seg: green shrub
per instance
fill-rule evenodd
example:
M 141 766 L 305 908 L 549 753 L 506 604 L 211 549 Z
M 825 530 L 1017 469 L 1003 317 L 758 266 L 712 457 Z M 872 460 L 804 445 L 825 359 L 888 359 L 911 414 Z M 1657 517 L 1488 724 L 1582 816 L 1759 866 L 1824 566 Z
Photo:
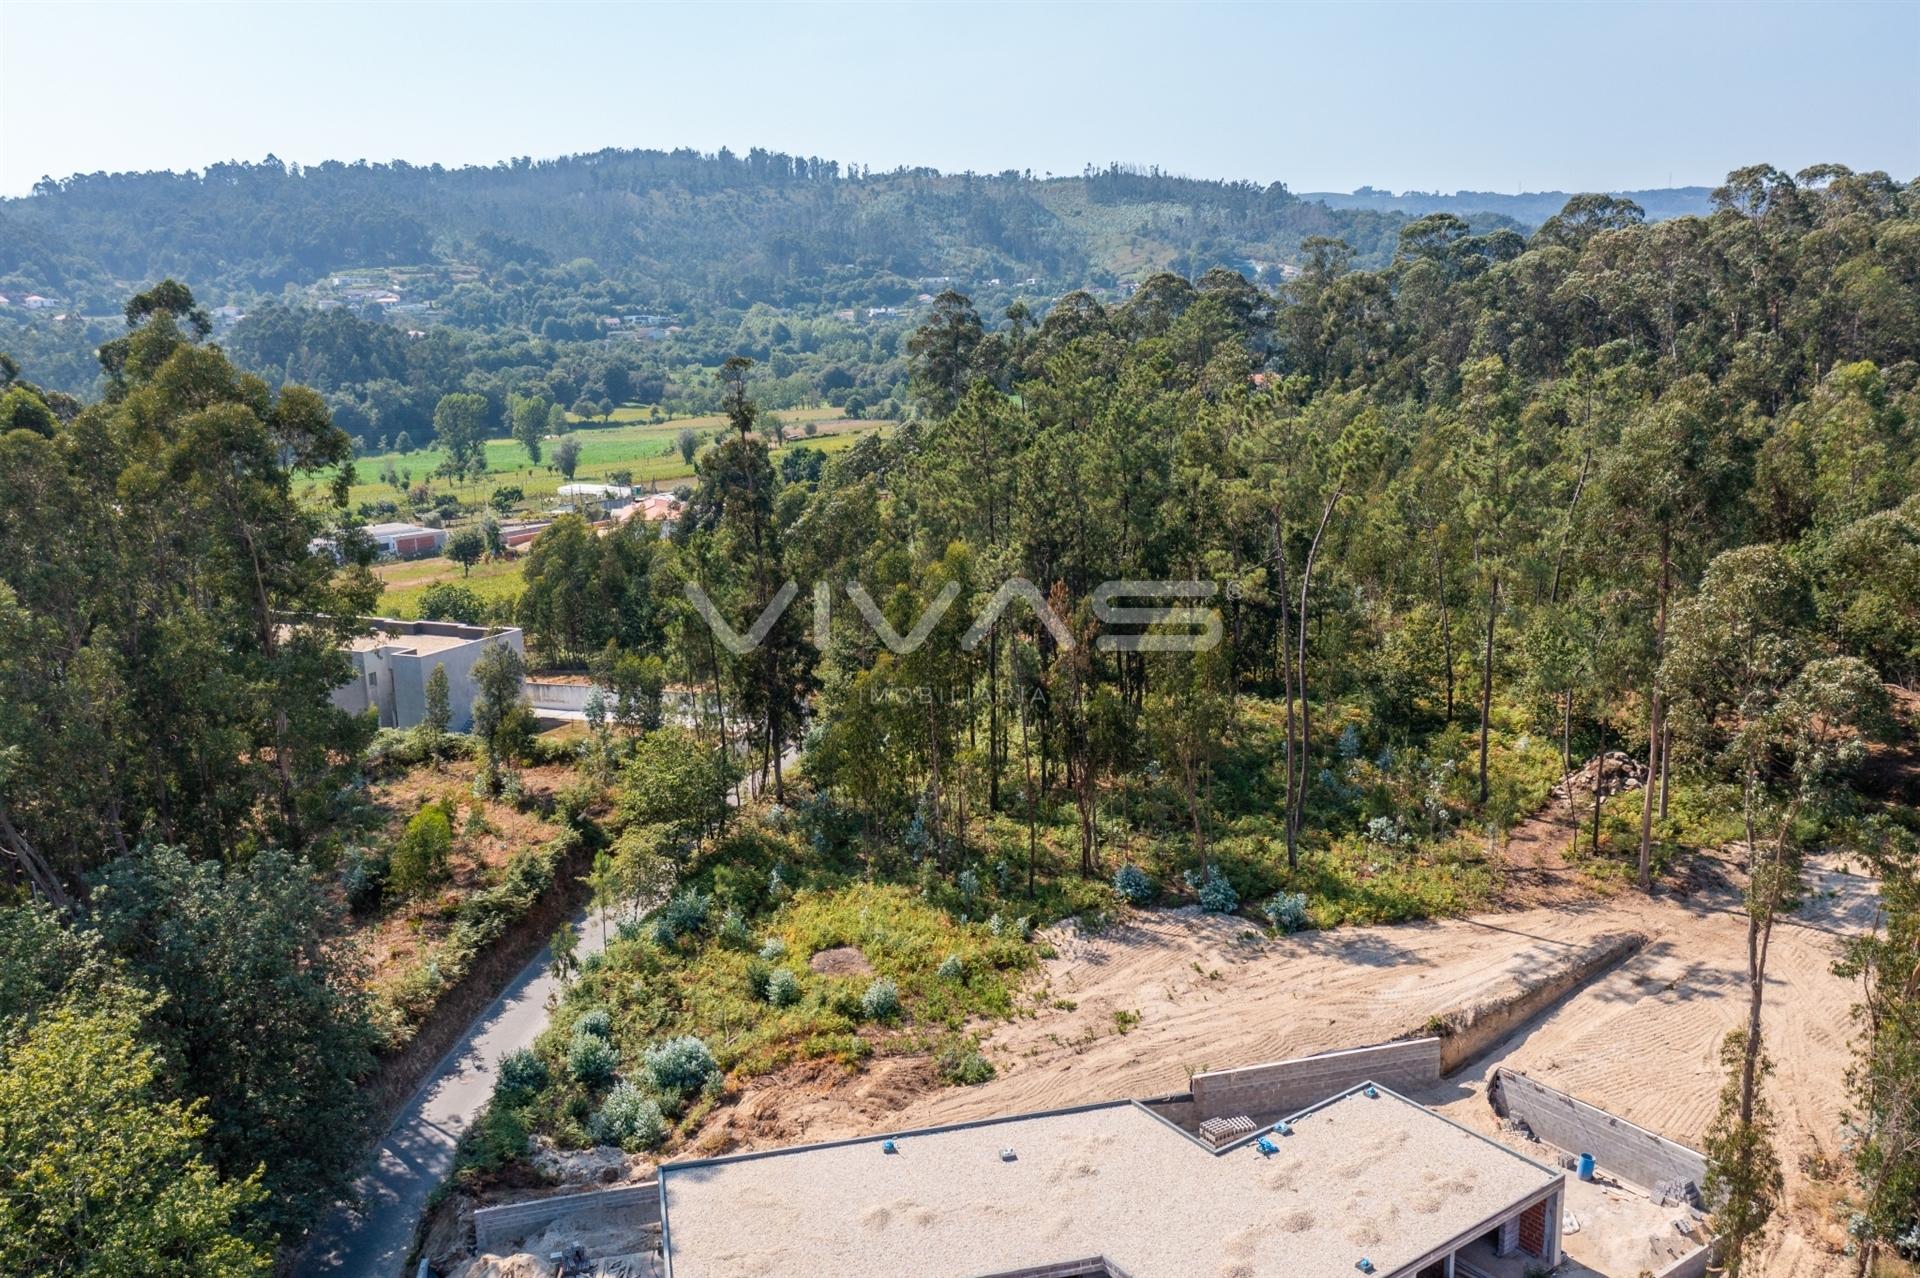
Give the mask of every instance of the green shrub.
M 719 1077 L 720 1069 L 711 1052 L 703 1041 L 696 1036 L 686 1035 L 670 1039 L 649 1049 L 645 1054 L 645 1066 L 655 1089 L 663 1095 L 678 1100 L 700 1090 Z
M 580 1015 L 573 1024 L 572 1031 L 575 1038 L 585 1035 L 590 1035 L 603 1039 L 611 1040 L 611 1017 L 605 1009 L 593 1008 Z
M 757 958 L 749 961 L 746 971 L 747 984 L 750 995 L 757 1001 L 769 1001 L 769 986 L 773 970 L 767 963 Z
M 446 879 L 452 840 L 451 814 L 445 803 L 433 803 L 424 807 L 411 819 L 389 858 L 390 870 L 389 880 L 394 890 L 404 895 L 416 895 Z
M 461 1140 L 456 1155 L 455 1179 L 465 1181 L 497 1171 L 527 1156 L 531 1149 L 529 1119 L 513 1106 L 489 1105 Z
M 356 914 L 372 913 L 380 904 L 389 880 L 391 869 L 389 859 L 358 847 L 348 849 L 341 866 L 340 877 L 342 891 L 349 909 Z
M 549 1072 L 544 1061 L 529 1048 L 521 1048 L 506 1054 L 499 1061 L 494 1093 L 496 1101 L 504 1101 L 510 1104 L 523 1102 L 545 1090 L 550 1083 Z
M 570 1046 L 568 1057 L 569 1070 L 574 1079 L 588 1088 L 596 1088 L 610 1081 L 618 1065 L 618 1052 L 608 1040 L 589 1034 L 575 1036 Z
M 657 1147 L 665 1138 L 667 1127 L 660 1105 L 624 1079 L 613 1087 L 600 1107 L 588 1120 L 588 1133 L 597 1144 L 616 1145 L 629 1150 L 649 1150 Z
M 785 941 L 777 936 L 766 939 L 759 952 L 759 957 L 768 962 L 776 962 L 785 955 L 787 948 Z
M 1299 892 L 1280 892 L 1267 901 L 1262 909 L 1274 926 L 1281 931 L 1291 933 L 1307 927 L 1309 923 L 1306 894 Z
M 995 1075 L 995 1068 L 978 1050 L 967 1044 L 955 1044 L 944 1049 L 936 1056 L 936 1069 L 941 1078 L 949 1083 L 972 1086 L 990 1081 Z
M 1203 911 L 1214 913 L 1232 913 L 1239 908 L 1239 895 L 1216 865 L 1209 865 L 1206 880 L 1201 882 L 1198 875 L 1192 871 L 1188 871 L 1185 877 L 1189 886 L 1195 890 Z
M 997 938 L 1026 941 L 1031 933 L 1031 919 L 1027 916 L 1019 916 L 1015 918 L 1005 918 L 997 912 L 990 917 L 987 926 L 990 934 Z
M 870 983 L 862 996 L 860 1005 L 862 1012 L 867 1019 L 875 1021 L 890 1021 L 901 1013 L 901 1002 L 897 986 L 894 982 L 885 978 L 879 978 Z
M 940 980 L 958 983 L 964 982 L 966 975 L 965 962 L 959 954 L 949 954 L 942 960 L 936 971 L 936 975 Z
M 797 976 L 789 969 L 781 968 L 773 971 L 767 982 L 766 996 L 768 1001 L 777 1007 L 789 1007 L 799 1002 L 802 992 Z
M 536 733 L 525 746 L 527 760 L 530 766 L 570 765 L 579 762 L 585 741 L 571 737 L 553 737 Z
M 1149 876 L 1137 866 L 1128 864 L 1123 866 L 1114 874 L 1113 887 L 1120 896 L 1134 906 L 1146 906 L 1157 896 L 1157 887 Z
M 656 942 L 664 946 L 673 944 L 681 938 L 698 932 L 704 925 L 708 916 L 711 898 L 700 893 L 697 888 L 688 888 L 685 892 L 675 895 L 660 910 L 654 921 L 654 935 Z

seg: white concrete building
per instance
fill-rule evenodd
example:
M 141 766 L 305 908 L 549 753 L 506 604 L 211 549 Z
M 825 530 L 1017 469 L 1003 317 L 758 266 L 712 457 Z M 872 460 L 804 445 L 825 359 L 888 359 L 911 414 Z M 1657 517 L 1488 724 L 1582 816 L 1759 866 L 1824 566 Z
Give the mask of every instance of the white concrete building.
M 381 727 L 411 728 L 424 719 L 426 683 L 435 665 L 444 667 L 448 676 L 452 731 L 468 731 L 472 722 L 471 706 L 476 694 L 471 671 L 477 659 L 492 647 L 507 646 L 524 656 L 524 639 L 521 629 L 472 626 L 459 623 L 369 618 L 369 631 L 348 645 L 355 676 L 332 693 L 333 704 L 356 714 L 376 711 Z

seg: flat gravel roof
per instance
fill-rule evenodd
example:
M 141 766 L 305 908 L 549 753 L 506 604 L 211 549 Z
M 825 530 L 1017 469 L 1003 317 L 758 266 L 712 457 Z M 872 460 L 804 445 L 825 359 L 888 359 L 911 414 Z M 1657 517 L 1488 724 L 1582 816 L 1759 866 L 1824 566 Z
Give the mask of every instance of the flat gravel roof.
M 972 1278 L 1099 1255 L 1132 1278 L 1350 1278 L 1362 1256 L 1384 1277 L 1551 1189 L 1562 1176 L 1383 1088 L 1343 1094 L 1296 1117 L 1291 1135 L 1270 1137 L 1278 1152 L 1263 1155 L 1252 1140 L 1216 1154 L 1138 1104 L 1128 1102 L 894 1135 L 898 1153 L 883 1153 L 884 1137 L 662 1166 L 660 1172 L 671 1278 L 894 1278 Z

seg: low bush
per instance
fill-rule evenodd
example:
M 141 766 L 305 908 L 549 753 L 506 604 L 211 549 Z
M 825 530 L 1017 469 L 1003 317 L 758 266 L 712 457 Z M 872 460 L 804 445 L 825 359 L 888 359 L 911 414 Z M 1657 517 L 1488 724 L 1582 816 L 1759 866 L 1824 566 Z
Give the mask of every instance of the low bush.
M 690 888 L 673 897 L 661 908 L 654 921 L 654 935 L 656 942 L 664 946 L 670 946 L 682 938 L 696 933 L 706 924 L 712 898 L 701 894 L 697 888 Z
M 790 969 L 780 968 L 772 972 L 767 982 L 766 995 L 767 1001 L 777 1007 L 789 1007 L 799 1002 L 802 993 L 797 976 Z
M 1308 926 L 1309 920 L 1306 894 L 1299 892 L 1281 892 L 1269 899 L 1262 908 L 1263 912 L 1277 929 L 1283 932 L 1292 933 Z
M 550 1082 L 549 1071 L 544 1061 L 529 1048 L 522 1048 L 506 1054 L 499 1061 L 494 1093 L 497 1101 L 516 1103 L 529 1099 L 545 1090 Z
M 588 1133 L 597 1144 L 614 1145 L 630 1151 L 655 1149 L 663 1142 L 668 1126 L 659 1104 L 629 1082 L 623 1080 L 614 1085 L 599 1108 L 588 1120 Z
M 596 1088 L 610 1081 L 618 1065 L 618 1051 L 606 1039 L 590 1034 L 576 1035 L 571 1044 L 568 1055 L 569 1072 L 576 1081 L 589 1088 Z
M 390 875 L 390 859 L 358 847 L 348 849 L 342 861 L 340 872 L 341 888 L 348 907 L 353 913 L 362 915 L 374 912 L 381 904 Z
M 479 1119 L 461 1139 L 456 1155 L 455 1180 L 469 1184 L 525 1158 L 531 1150 L 530 1125 L 527 1116 L 515 1107 L 496 1104 L 486 1107 Z
M 443 881 L 448 875 L 448 860 L 452 844 L 452 823 L 449 805 L 443 801 L 428 804 L 412 817 L 390 856 L 389 882 L 395 891 L 403 895 L 415 895 Z
M 893 981 L 883 978 L 879 978 L 870 983 L 862 996 L 860 1004 L 862 1013 L 869 1021 L 889 1021 L 898 1017 L 902 1009 L 898 988 Z
M 972 1044 L 953 1044 L 936 1055 L 936 1071 L 943 1080 L 957 1085 L 974 1086 L 990 1081 L 996 1074 L 994 1066 Z
M 645 1066 L 654 1088 L 664 1096 L 680 1100 L 704 1088 L 719 1077 L 720 1070 L 717 1062 L 705 1043 L 698 1037 L 686 1035 L 668 1040 L 648 1049 L 645 1055 Z
M 1120 867 L 1113 877 L 1113 889 L 1130 904 L 1139 907 L 1151 903 L 1157 895 L 1157 887 L 1151 878 L 1137 866 L 1129 864 Z
M 611 1039 L 611 1017 L 605 1009 L 595 1008 L 583 1013 L 574 1021 L 572 1031 L 575 1037 L 589 1034 L 602 1039 Z
M 1188 871 L 1185 877 L 1189 887 L 1195 890 L 1199 903 L 1204 911 L 1214 913 L 1234 913 L 1239 907 L 1239 895 L 1216 865 L 1209 865 L 1207 876 L 1203 883 L 1193 871 Z
M 949 954 L 941 962 L 936 970 L 936 975 L 939 980 L 959 983 L 964 981 L 966 977 L 965 962 L 959 954 Z

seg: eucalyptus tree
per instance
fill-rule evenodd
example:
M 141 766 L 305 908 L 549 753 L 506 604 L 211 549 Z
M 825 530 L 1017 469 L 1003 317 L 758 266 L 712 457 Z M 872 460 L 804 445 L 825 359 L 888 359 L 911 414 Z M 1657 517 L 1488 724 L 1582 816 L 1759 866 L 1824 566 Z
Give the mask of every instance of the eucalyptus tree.
M 353 545 L 345 567 L 311 545 L 345 504 L 352 444 L 330 421 L 321 397 L 299 386 L 271 389 L 234 369 L 220 349 L 197 341 L 190 293 L 176 286 L 136 298 L 128 308 L 133 330 L 101 351 L 110 371 L 109 397 L 50 430 L 14 429 L 0 439 L 0 637 L 0 848 L 37 892 L 58 902 L 72 894 L 87 869 L 149 837 L 187 845 L 203 857 L 267 841 L 301 846 L 323 820 L 371 729 L 330 702 L 330 691 L 349 675 L 340 647 L 353 617 L 369 612 L 378 588 Z M 315 507 L 296 499 L 295 484 L 314 481 Z
M 1747 1249 L 1771 1212 L 1779 1181 L 1770 1142 L 1770 1121 L 1760 1089 L 1766 1070 L 1763 1007 L 1770 943 L 1777 918 L 1798 893 L 1804 832 L 1810 827 L 1836 834 L 1852 798 L 1845 777 L 1865 756 L 1866 742 L 1886 728 L 1886 693 L 1876 673 L 1857 658 L 1827 656 L 1819 640 L 1811 590 L 1800 567 L 1776 546 L 1754 546 L 1722 553 L 1710 564 L 1697 594 L 1679 607 L 1661 679 L 1673 690 L 1676 728 L 1694 742 L 1716 770 L 1739 783 L 1748 867 L 1747 928 L 1748 1011 L 1745 1026 L 1729 1037 L 1724 1055 L 1730 1081 L 1709 1139 L 1710 1186 L 1721 1200 L 1715 1211 L 1732 1272 Z
M 1706 379 L 1695 377 L 1671 385 L 1657 401 L 1634 413 L 1604 461 L 1596 488 L 1603 519 L 1593 533 L 1604 540 L 1598 551 L 1634 594 L 1646 600 L 1652 618 L 1646 641 L 1647 783 L 1643 790 L 1638 852 L 1638 883 L 1643 891 L 1651 890 L 1652 823 L 1667 764 L 1663 756 L 1668 734 L 1664 719 L 1665 692 L 1656 676 L 1665 651 L 1669 613 L 1677 590 L 1729 535 L 1729 519 L 1742 474 L 1740 448 Z

